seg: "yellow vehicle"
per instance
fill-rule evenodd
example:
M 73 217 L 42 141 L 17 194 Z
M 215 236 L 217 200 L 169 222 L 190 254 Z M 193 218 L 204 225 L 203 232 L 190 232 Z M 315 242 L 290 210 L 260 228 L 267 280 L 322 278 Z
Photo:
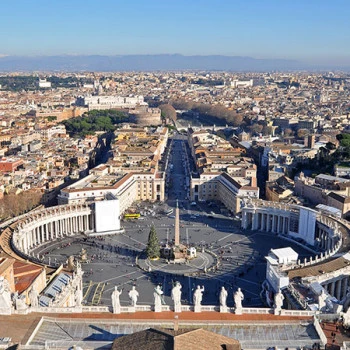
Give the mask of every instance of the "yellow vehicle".
M 124 214 L 124 219 L 138 219 L 140 217 L 140 213 L 132 213 L 128 214 Z

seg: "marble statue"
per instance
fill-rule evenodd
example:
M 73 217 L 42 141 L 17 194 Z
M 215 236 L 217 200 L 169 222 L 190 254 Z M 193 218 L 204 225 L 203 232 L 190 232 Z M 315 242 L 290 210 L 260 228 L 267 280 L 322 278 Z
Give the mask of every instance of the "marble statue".
M 176 285 L 172 288 L 171 297 L 174 302 L 174 311 L 177 313 L 181 312 L 181 296 L 182 292 L 181 291 L 182 287 L 180 283 L 180 282 L 177 281 L 175 284 Z
M 76 263 L 76 273 L 79 277 L 80 276 L 83 274 L 82 266 L 81 268 L 81 264 L 78 260 Z
M 242 314 L 242 302 L 244 299 L 244 295 L 241 290 L 241 288 L 237 288 L 239 289 L 234 293 L 235 313 L 238 314 Z
M 343 327 L 348 330 L 350 327 L 350 308 L 347 308 L 349 309 L 346 312 L 342 312 L 341 314 L 343 323 Z
M 82 290 L 77 286 L 75 292 L 75 306 L 80 307 L 82 306 L 83 296 Z
M 74 270 L 74 256 L 70 255 L 72 256 L 69 256 L 67 263 L 68 265 L 68 269 L 70 270 Z
M 284 297 L 281 291 L 279 291 L 279 292 L 275 294 L 274 300 L 274 304 L 275 314 L 279 314 L 281 312 L 283 304 Z
M 31 307 L 33 307 L 34 308 L 39 306 L 39 295 L 34 286 L 33 285 L 28 295 L 29 297 Z
M 132 290 L 129 291 L 129 297 L 131 301 L 131 306 L 136 307 L 137 302 L 139 295 L 138 290 L 137 292 L 135 285 L 134 287 L 133 285 Z
M 87 260 L 87 250 L 84 248 L 82 248 L 80 254 L 80 258 L 82 262 L 86 262 Z
M 11 297 L 11 293 L 8 281 L 2 276 L 0 276 L 0 314 L 6 314 L 11 313 L 12 302 Z
M 220 300 L 220 306 L 227 307 L 227 299 L 228 293 L 224 286 L 222 286 L 220 293 L 219 302 Z
M 22 310 L 26 310 L 28 307 L 25 302 L 25 296 L 23 295 L 19 295 L 17 293 L 14 301 L 15 309 L 20 311 Z
M 122 295 L 122 290 L 119 291 L 117 286 L 115 286 L 115 290 L 113 291 L 112 296 L 111 295 L 112 301 L 113 312 L 114 314 L 118 314 L 121 312 L 120 297 L 121 293 Z
M 235 307 L 239 309 L 242 308 L 242 301 L 244 300 L 244 296 L 241 290 L 241 288 L 238 288 L 234 295 L 234 297 Z
M 155 289 L 154 290 L 154 294 L 153 292 L 154 298 L 154 311 L 157 312 L 161 312 L 162 310 L 162 304 L 164 304 L 163 296 L 163 292 L 160 285 L 157 285 Z
M 319 296 L 318 297 L 318 309 L 321 311 L 322 310 L 326 307 L 326 303 L 327 295 L 324 289 L 323 288 Z
M 203 298 L 204 286 L 202 286 L 202 289 L 198 284 L 197 288 L 194 293 L 193 298 L 193 302 L 195 306 L 201 306 L 202 298 Z

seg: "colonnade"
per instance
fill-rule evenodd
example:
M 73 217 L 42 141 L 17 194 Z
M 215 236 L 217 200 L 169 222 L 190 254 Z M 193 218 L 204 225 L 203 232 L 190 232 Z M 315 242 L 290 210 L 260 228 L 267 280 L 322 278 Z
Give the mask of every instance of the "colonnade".
M 332 296 L 336 298 L 337 300 L 341 301 L 346 296 L 347 292 L 350 282 L 350 276 L 344 276 L 344 275 L 337 278 L 335 278 L 324 283 L 322 283 L 323 288 Z
M 313 217 L 305 215 L 301 210 L 302 207 L 258 200 L 250 200 L 242 209 L 242 229 L 259 230 L 265 232 L 270 232 L 289 236 L 292 238 L 299 237 L 321 251 L 328 252 L 332 252 L 341 238 L 337 222 L 326 216 L 321 214 Z
M 31 249 L 45 242 L 66 236 L 70 236 L 82 232 L 89 232 L 94 231 L 95 225 L 95 220 L 94 213 L 90 206 L 86 204 L 82 204 L 80 205 L 71 205 L 61 206 L 53 208 L 49 208 L 42 210 L 19 222 L 14 230 L 12 241 L 15 247 L 20 251 L 26 254 L 28 254 Z
M 288 234 L 289 230 L 289 213 L 284 211 L 279 211 L 267 210 L 263 209 L 258 211 L 250 211 L 244 210 L 242 213 L 242 228 L 245 229 L 259 230 L 262 231 L 283 234 Z
M 315 240 L 316 238 L 317 245 L 320 250 L 328 251 L 333 249 L 335 242 L 333 238 L 334 236 L 333 231 L 332 231 L 327 227 L 320 223 L 318 223 L 316 229 Z

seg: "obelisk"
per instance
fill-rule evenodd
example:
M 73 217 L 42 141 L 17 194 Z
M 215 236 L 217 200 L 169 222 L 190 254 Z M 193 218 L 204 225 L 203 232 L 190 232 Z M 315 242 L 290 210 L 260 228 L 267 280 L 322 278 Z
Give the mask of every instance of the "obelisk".
M 179 213 L 178 200 L 176 201 L 175 218 L 175 246 L 179 246 L 180 242 L 180 232 L 179 217 Z

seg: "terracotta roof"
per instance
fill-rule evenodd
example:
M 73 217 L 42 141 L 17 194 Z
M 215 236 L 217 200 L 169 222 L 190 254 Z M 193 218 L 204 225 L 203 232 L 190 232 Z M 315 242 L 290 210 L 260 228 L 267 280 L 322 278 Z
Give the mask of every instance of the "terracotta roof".
M 231 350 L 239 350 L 241 349 L 239 341 L 208 331 L 201 329 L 181 329 L 177 331 L 165 329 L 150 328 L 146 330 L 138 332 L 118 338 L 113 342 L 112 350 L 131 350 L 135 349 L 152 350 L 189 350 L 226 349 L 228 345 Z
M 43 267 L 27 263 L 16 261 L 13 266 L 14 266 L 15 289 L 20 293 L 21 293 L 30 287 L 30 286 L 43 270 L 44 269 Z
M 0 257 L 0 275 L 1 275 L 10 267 L 14 264 L 15 260 L 16 259 L 8 258 L 4 258 Z

